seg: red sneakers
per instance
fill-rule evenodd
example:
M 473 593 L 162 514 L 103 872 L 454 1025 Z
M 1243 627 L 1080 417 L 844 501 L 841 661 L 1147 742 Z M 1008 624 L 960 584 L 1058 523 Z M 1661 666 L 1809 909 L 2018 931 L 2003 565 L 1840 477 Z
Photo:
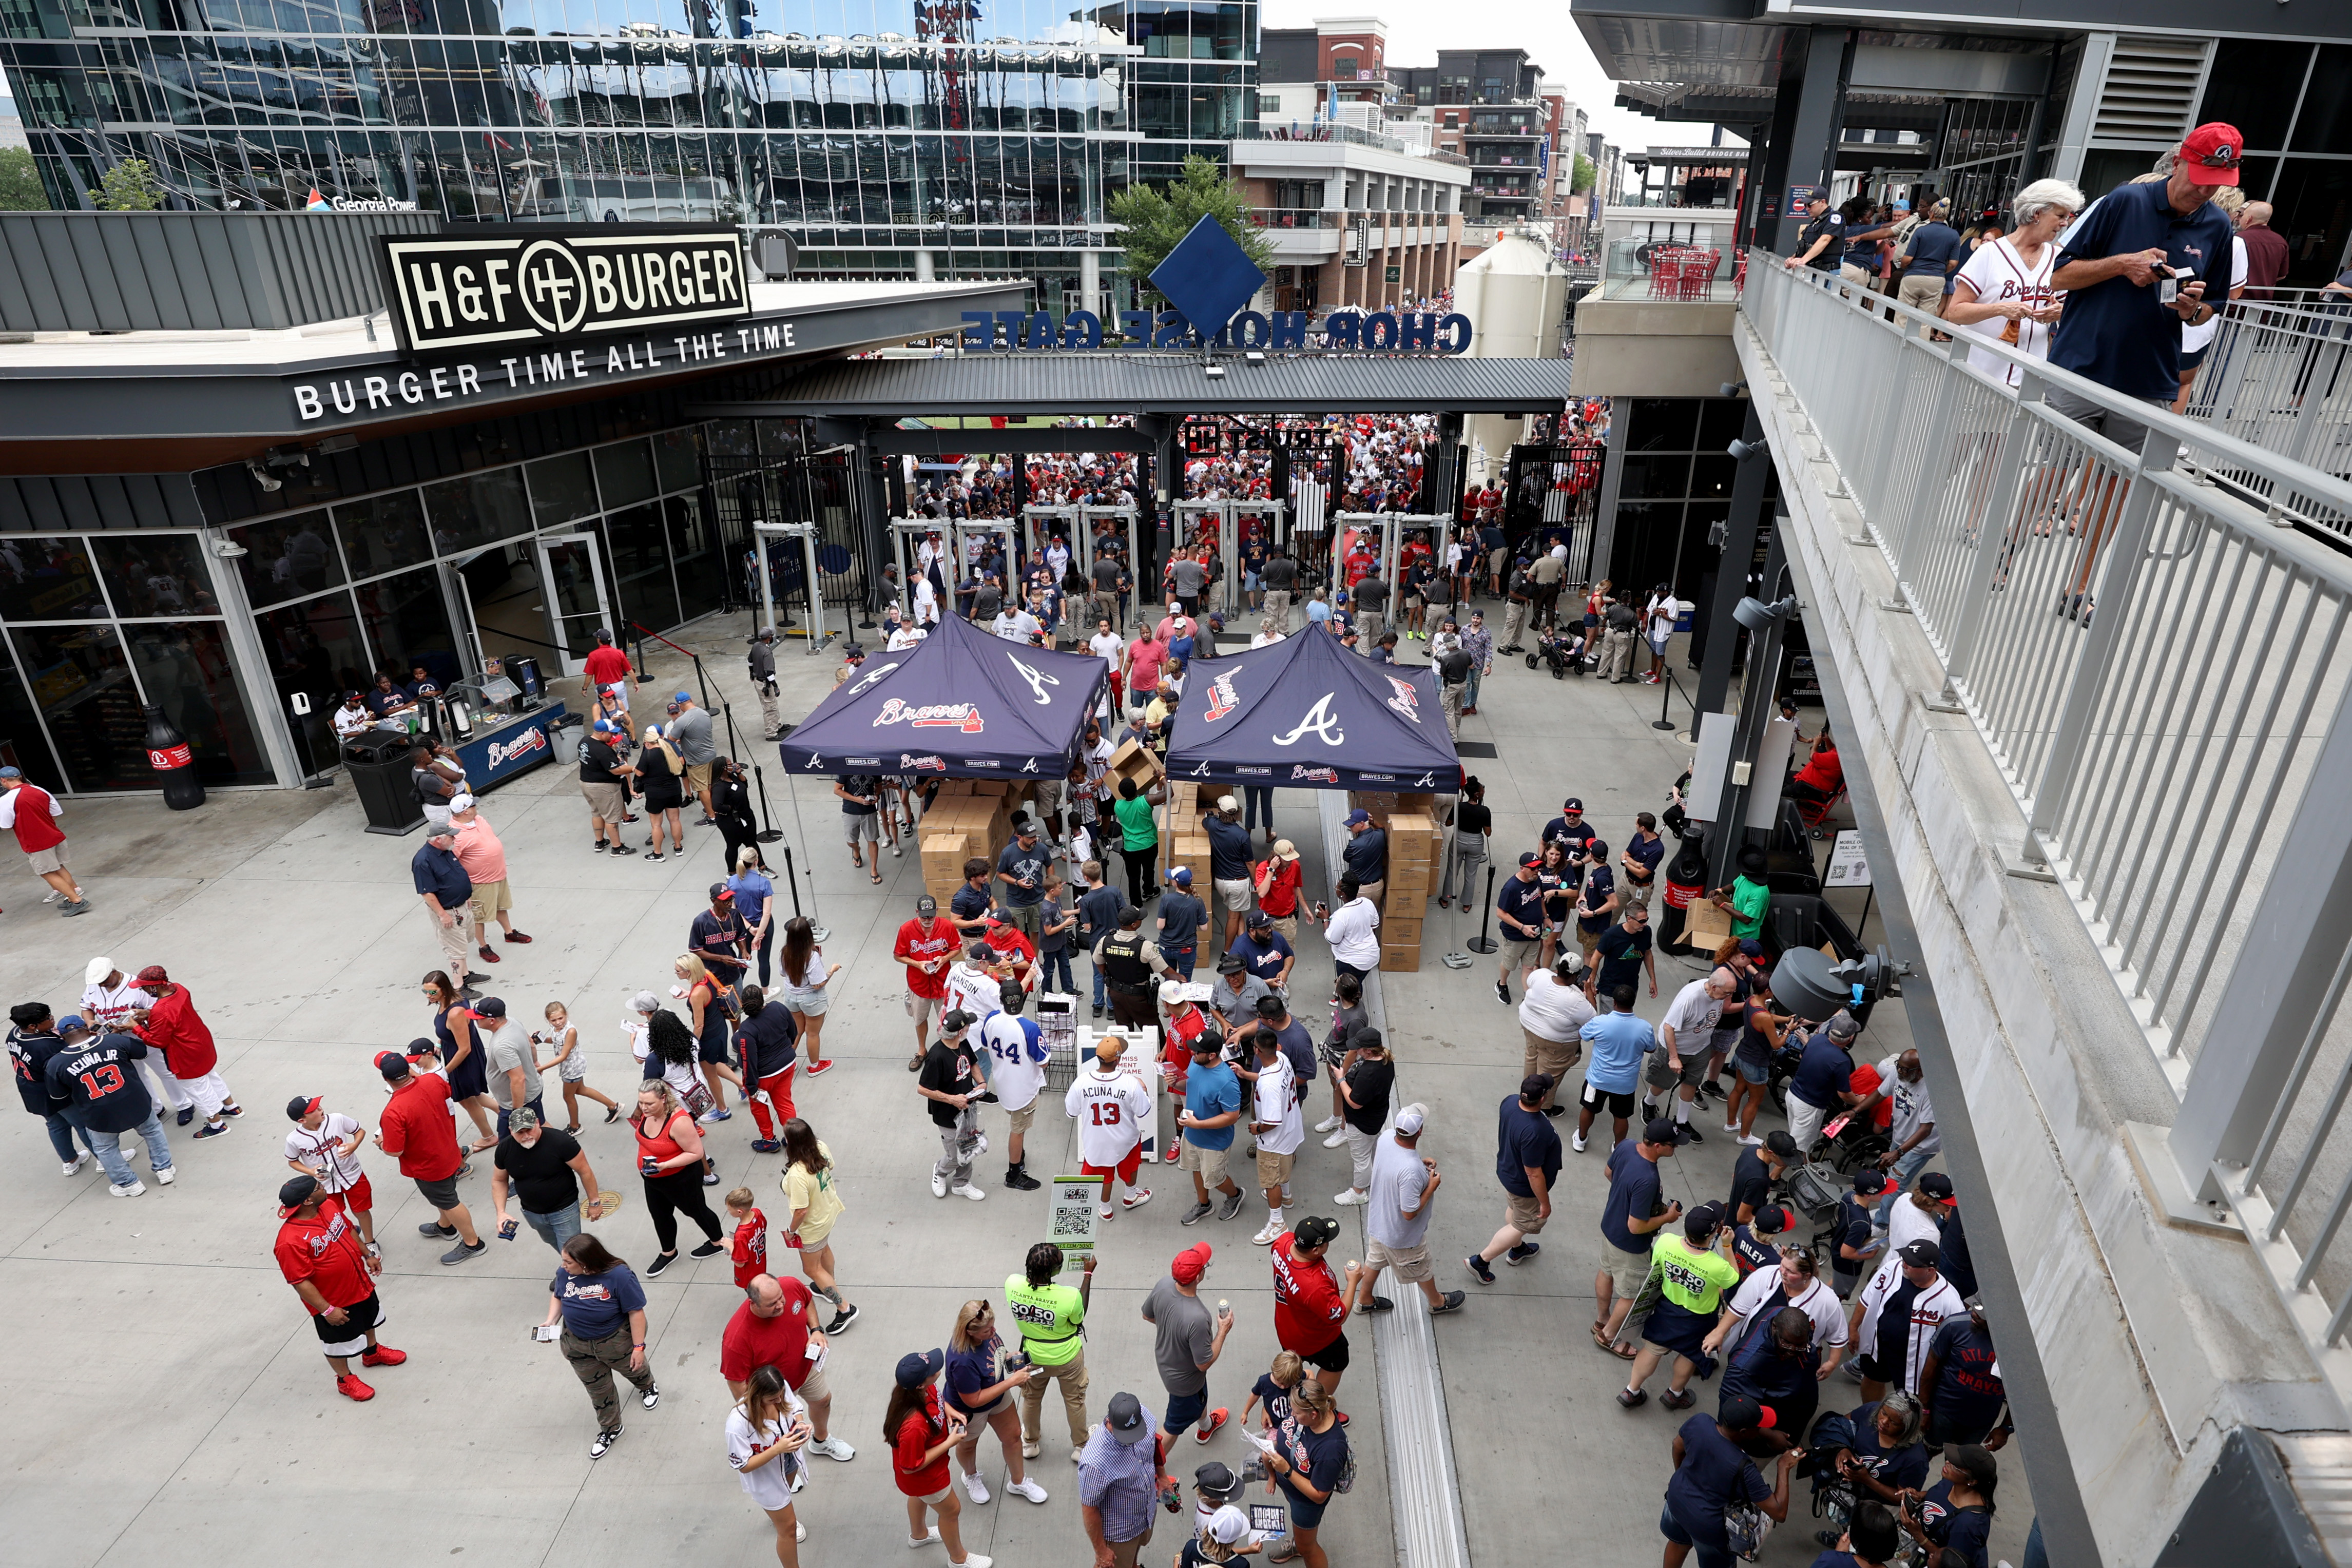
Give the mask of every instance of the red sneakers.
M 336 1385 L 339 1392 L 355 1402 L 365 1402 L 375 1397 L 375 1391 L 355 1375 L 344 1374 L 337 1376 Z
M 1229 1408 L 1220 1407 L 1208 1413 L 1206 1426 L 1195 1431 L 1195 1440 L 1204 1444 L 1212 1439 L 1229 1419 Z
M 403 1364 L 408 1358 L 405 1352 L 379 1344 L 365 1351 L 361 1358 L 363 1364 L 370 1366 L 395 1366 Z

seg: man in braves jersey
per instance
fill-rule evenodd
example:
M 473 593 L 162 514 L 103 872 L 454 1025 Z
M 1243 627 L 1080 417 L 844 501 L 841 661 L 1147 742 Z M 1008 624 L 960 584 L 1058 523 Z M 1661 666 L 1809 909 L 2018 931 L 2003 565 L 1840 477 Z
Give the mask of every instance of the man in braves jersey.
M 1271 1244 L 1277 1343 L 1317 1369 L 1316 1375 L 1327 1393 L 1336 1396 L 1340 1377 L 1350 1362 L 1343 1326 L 1352 1309 L 1360 1264 L 1352 1260 L 1347 1266 L 1344 1286 L 1328 1265 L 1326 1253 L 1341 1228 L 1335 1219 L 1311 1215 L 1300 1221 L 1295 1231 L 1283 1234 Z
M 284 1142 L 287 1162 L 296 1174 L 313 1176 L 359 1227 L 365 1249 L 373 1256 L 377 1250 L 373 1226 L 373 1192 L 368 1178 L 356 1155 L 366 1135 L 365 1129 L 352 1117 L 327 1111 L 320 1096 L 296 1096 L 289 1103 L 286 1113 L 295 1124 Z
M 153 1103 L 138 1075 L 137 1064 L 149 1055 L 149 1046 L 132 1036 L 116 1033 L 98 1035 L 81 1017 L 69 1014 L 58 1026 L 65 1048 L 50 1057 L 44 1071 L 53 1097 L 66 1102 L 65 1116 L 81 1131 L 109 1177 L 111 1195 L 123 1197 L 137 1197 L 146 1190 L 120 1148 L 120 1134 L 136 1128 L 147 1145 L 151 1169 L 161 1185 L 170 1185 L 176 1177 L 172 1154 Z
M 1078 1122 L 1083 1176 L 1100 1176 L 1104 1184 L 1100 1217 L 1109 1220 L 1116 1213 L 1110 1202 L 1113 1177 L 1127 1186 L 1119 1207 L 1130 1210 L 1150 1201 L 1151 1190 L 1136 1185 L 1141 1163 L 1145 1132 L 1155 1124 L 1156 1109 L 1152 1090 L 1140 1076 L 1123 1068 L 1124 1038 L 1112 1033 L 1097 1042 L 1094 1065 L 1074 1082 L 1066 1095 L 1066 1113 Z
M 278 1190 L 282 1224 L 273 1249 L 278 1266 L 309 1311 L 341 1394 L 357 1403 L 373 1399 L 375 1391 L 352 1371 L 348 1358 L 358 1352 L 364 1366 L 395 1366 L 406 1362 L 406 1353 L 381 1344 L 376 1331 L 383 1317 L 373 1276 L 382 1266 L 371 1249 L 363 1251 L 341 1202 L 323 1188 L 316 1177 L 306 1174 L 290 1178 Z
M 1037 1190 L 1043 1184 L 1024 1171 L 1024 1138 L 1034 1121 L 1036 1098 L 1044 1084 L 1048 1053 L 1039 1024 L 1020 1016 L 1025 996 L 1019 983 L 1007 980 L 1000 989 L 1001 1010 L 982 1020 L 978 1040 L 982 1051 L 993 1060 L 991 1085 L 1009 1116 L 1007 1186 L 1018 1190 Z
M 80 999 L 79 1014 L 95 1032 L 102 1032 L 128 1028 L 133 1011 L 152 1007 L 155 998 L 116 967 L 110 956 L 92 957 L 85 970 L 86 988 Z M 163 1051 L 155 1051 L 142 1065 L 158 1103 L 177 1111 L 177 1124 L 186 1126 L 194 1120 L 195 1108 L 194 1097 L 171 1073 Z
M 53 887 L 63 916 L 84 915 L 89 907 L 88 898 L 68 866 L 68 838 L 54 821 L 62 815 L 62 808 L 49 793 L 26 781 L 16 767 L 0 767 L 0 828 L 13 831 L 36 873 Z
M 68 1103 L 50 1087 L 46 1071 L 48 1061 L 64 1048 L 49 1007 L 37 1001 L 17 1004 L 10 1009 L 9 1056 L 20 1098 L 27 1113 L 43 1116 L 65 1176 L 74 1176 L 89 1159 L 88 1134 L 82 1134 L 85 1150 L 78 1152 L 73 1142 L 78 1128 L 64 1114 Z
M 203 1113 L 207 1124 L 194 1135 L 198 1139 L 215 1137 L 229 1131 L 229 1119 L 245 1113 L 218 1070 L 218 1053 L 210 1030 L 194 1010 L 188 988 L 171 981 L 162 966 L 148 966 L 135 978 L 134 985 L 154 999 L 146 1007 L 133 1009 L 128 1019 L 129 1029 L 162 1055 L 168 1077 L 194 1099 L 193 1109 Z
M 961 935 L 954 922 L 939 917 L 937 900 L 927 893 L 917 900 L 917 916 L 900 925 L 892 956 L 906 967 L 908 993 L 905 1008 L 914 1021 L 918 1050 L 908 1064 L 909 1071 L 919 1071 L 928 1047 L 929 1025 L 933 1017 L 946 1010 L 948 965 L 961 945 Z

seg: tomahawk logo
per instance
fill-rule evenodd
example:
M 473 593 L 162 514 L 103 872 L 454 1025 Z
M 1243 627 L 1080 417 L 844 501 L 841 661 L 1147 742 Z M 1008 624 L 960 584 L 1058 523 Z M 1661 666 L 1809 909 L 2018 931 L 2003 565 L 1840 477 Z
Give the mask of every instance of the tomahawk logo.
M 1415 789 L 1429 789 L 1433 787 L 1433 773 L 1425 773 L 1415 780 Z
M 1417 725 L 1420 721 L 1417 690 L 1410 682 L 1390 675 L 1387 679 L 1392 689 L 1392 694 L 1385 705 Z
M 1330 707 L 1336 693 L 1328 692 L 1316 701 L 1297 726 L 1286 733 L 1271 737 L 1273 744 L 1285 747 L 1295 745 L 1305 736 L 1313 734 L 1328 745 L 1336 747 L 1344 744 L 1344 733 Z
M 1204 714 L 1204 722 L 1214 723 L 1236 711 L 1238 704 L 1234 672 L 1228 671 L 1219 674 L 1212 684 L 1210 690 L 1210 703 Z
M 1021 771 L 1033 774 L 1037 772 L 1037 763 L 1035 758 L 1030 758 L 1024 761 Z
M 902 753 L 899 765 L 902 770 L 920 770 L 944 772 L 945 764 L 942 758 L 935 755 L 917 756 Z
M 906 722 L 915 727 L 952 727 L 968 734 L 981 733 L 984 728 L 984 719 L 971 703 L 957 703 L 925 706 L 911 706 L 898 698 L 891 698 L 885 703 L 872 722 L 872 728 Z
M 510 742 L 492 741 L 488 748 L 486 767 L 492 771 L 516 758 L 545 749 L 548 745 L 545 732 L 533 727 Z
M 866 673 L 847 688 L 848 695 L 854 695 L 875 685 L 900 665 L 898 662 L 893 661 L 878 664 Z
M 1294 766 L 1291 777 L 1293 781 L 1315 781 L 1329 783 L 1338 783 L 1338 776 L 1335 769 L 1328 767 L 1310 767 L 1304 765 Z
M 806 766 L 806 769 L 812 771 L 823 771 L 823 758 L 821 754 L 811 754 Z
M 1007 655 L 1014 668 L 1029 685 L 1037 706 L 1048 706 L 1052 699 L 1045 688 L 1050 685 L 1058 687 L 1061 683 L 1058 678 L 1048 675 L 1016 656 Z

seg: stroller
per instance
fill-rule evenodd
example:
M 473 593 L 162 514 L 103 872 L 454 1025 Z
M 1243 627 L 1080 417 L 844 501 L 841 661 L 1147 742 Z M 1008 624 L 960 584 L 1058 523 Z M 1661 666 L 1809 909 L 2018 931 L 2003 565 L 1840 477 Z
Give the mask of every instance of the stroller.
M 1560 679 L 1572 673 L 1580 676 L 1598 667 L 1598 657 L 1585 654 L 1585 640 L 1580 630 L 1573 632 L 1549 630 L 1538 634 L 1537 650 L 1526 655 L 1528 666 L 1532 669 L 1548 664 L 1554 678 Z

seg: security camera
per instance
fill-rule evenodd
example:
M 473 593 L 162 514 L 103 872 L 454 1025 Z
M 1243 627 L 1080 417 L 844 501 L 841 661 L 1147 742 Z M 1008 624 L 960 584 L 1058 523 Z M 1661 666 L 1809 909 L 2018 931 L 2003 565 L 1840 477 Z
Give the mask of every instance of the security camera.
M 1795 596 L 1791 595 L 1768 604 L 1752 597 L 1743 597 L 1734 608 L 1734 617 L 1738 624 L 1750 632 L 1760 632 L 1795 614 L 1801 605 Z
M 1744 380 L 1719 383 L 1719 395 L 1725 398 L 1733 398 L 1747 391 L 1749 383 Z
M 1737 460 L 1745 462 L 1755 456 L 1765 454 L 1768 450 L 1766 444 L 1760 441 L 1753 443 L 1736 438 L 1727 444 L 1727 452 Z
M 262 464 L 248 459 L 246 466 L 257 486 L 265 492 L 274 492 L 283 488 L 283 481 L 271 475 Z

